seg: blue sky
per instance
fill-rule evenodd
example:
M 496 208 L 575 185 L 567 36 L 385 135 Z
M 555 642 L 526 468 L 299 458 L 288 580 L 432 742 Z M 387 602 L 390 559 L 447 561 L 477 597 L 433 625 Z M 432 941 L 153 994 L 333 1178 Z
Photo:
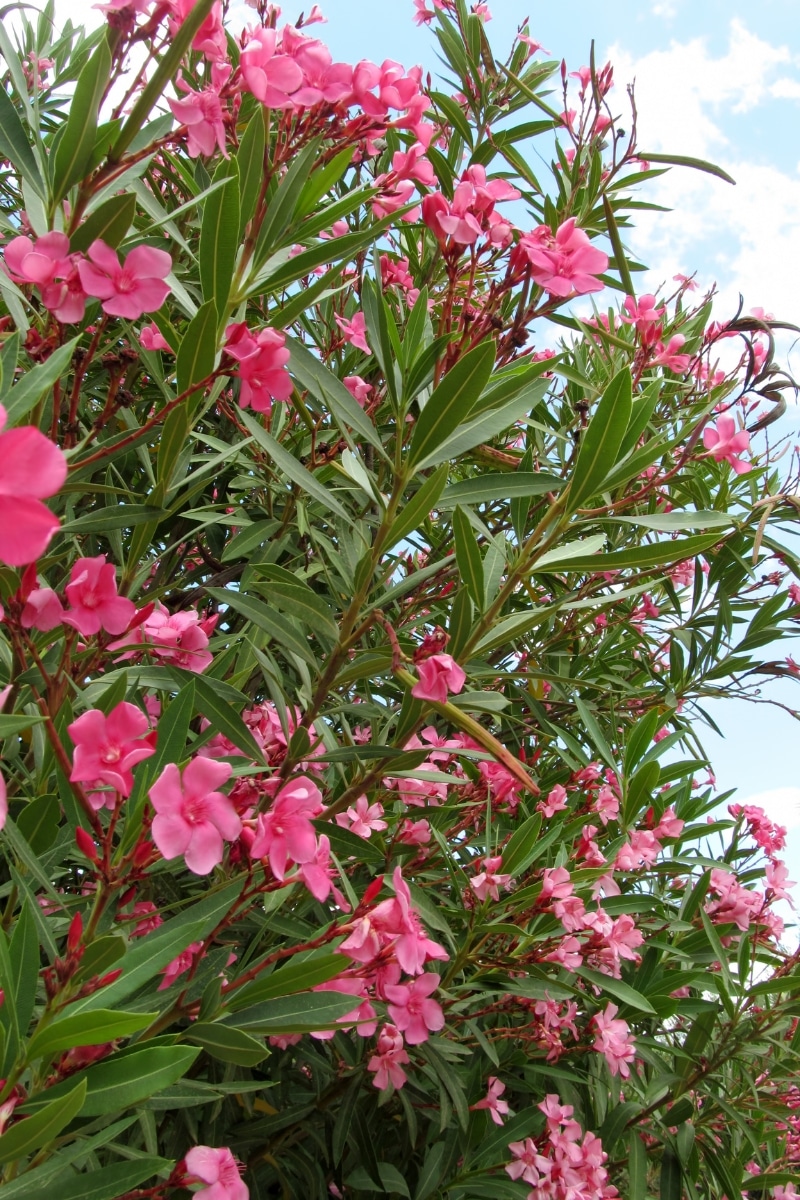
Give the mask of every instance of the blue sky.
M 614 62 L 618 111 L 626 114 L 625 83 L 636 79 L 640 149 L 697 155 L 721 164 L 737 179 L 736 188 L 697 172 L 671 171 L 653 188 L 652 198 L 674 209 L 671 214 L 644 215 L 630 242 L 635 252 L 652 268 L 646 283 L 654 289 L 677 272 L 696 272 L 702 286 L 719 283 L 718 316 L 732 315 L 741 291 L 746 310 L 758 306 L 800 325 L 800 49 L 800 6 L 796 0 L 761 0 L 757 6 L 738 0 L 614 0 L 609 4 L 580 0 L 545 5 L 534 0 L 488 0 L 494 17 L 486 31 L 502 54 L 528 15 L 531 35 L 573 70 L 588 62 L 591 39 L 595 40 L 597 62 Z M 721 789 L 738 787 L 740 800 L 757 794 L 774 819 L 790 826 L 787 860 L 792 875 L 800 880 L 800 780 L 797 768 L 798 725 L 785 713 L 771 706 L 719 701 L 711 711 L 726 737 L 704 736 Z M 430 33 L 413 25 L 413 0 L 320 0 L 329 24 L 313 27 L 340 61 L 391 58 L 437 72 L 436 43 Z M 57 12 L 96 23 L 100 18 L 86 0 L 57 0 Z M 794 681 L 766 686 L 763 697 L 798 705 L 797 685 Z M 800 377 L 800 351 L 787 336 L 781 344 L 795 376 Z M 783 432 L 800 442 L 800 408 L 795 408 L 782 423 Z M 245 23 L 250 13 L 240 0 L 233 0 L 231 9 Z M 283 17 L 295 20 L 302 6 L 286 3 Z

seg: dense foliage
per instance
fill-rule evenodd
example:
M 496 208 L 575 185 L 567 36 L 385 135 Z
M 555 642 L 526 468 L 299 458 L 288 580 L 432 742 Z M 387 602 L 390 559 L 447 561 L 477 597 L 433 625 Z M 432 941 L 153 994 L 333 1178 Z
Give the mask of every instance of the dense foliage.
M 715 172 L 709 164 L 640 151 L 632 102 L 615 98 L 611 66 L 568 69 L 544 58 L 525 25 L 504 60 L 489 47 L 486 5 L 416 0 L 416 20 L 432 25 L 445 76 L 437 85 L 394 62 L 335 64 L 317 34 L 318 8 L 292 26 L 260 2 L 246 32 L 225 30 L 218 0 L 107 2 L 107 25 L 93 35 L 22 10 L 18 48 L 0 26 L 0 220 L 3 236 L 0 473 L 1 925 L 0 1192 L 5 1200 L 288 1197 L 598 1198 L 792 1196 L 800 1158 L 800 972 L 775 904 L 788 896 L 780 827 L 717 794 L 700 738 L 707 698 L 754 694 L 768 676 L 798 674 L 773 648 L 800 620 L 800 566 L 785 543 L 798 509 L 798 462 L 769 434 L 792 383 L 773 362 L 773 320 L 759 313 L 720 324 L 686 277 L 643 295 L 623 239 L 650 181 L 671 163 Z

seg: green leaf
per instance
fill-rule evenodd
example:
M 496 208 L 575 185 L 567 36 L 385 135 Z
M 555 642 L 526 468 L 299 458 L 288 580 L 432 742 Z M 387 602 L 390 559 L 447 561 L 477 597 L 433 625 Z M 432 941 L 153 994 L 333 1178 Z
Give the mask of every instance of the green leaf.
M 44 718 L 37 715 L 32 715 L 20 713 L 18 714 L 0 714 L 0 738 L 12 736 L 24 731 L 41 722 Z
M 286 345 L 290 352 L 289 370 L 301 387 L 310 392 L 327 407 L 340 428 L 352 430 L 378 450 L 384 449 L 373 425 L 344 384 L 300 342 L 287 335 Z
M 329 511 L 339 516 L 349 524 L 352 518 L 326 487 L 274 438 L 270 435 L 248 411 L 243 410 L 239 416 L 254 438 L 268 454 L 278 468 L 303 491 L 317 500 Z
M 130 528 L 150 522 L 157 521 L 167 515 L 166 510 L 155 506 L 140 504 L 119 504 L 112 506 L 105 506 L 63 524 L 61 532 L 70 535 L 84 535 L 90 533 L 104 533 L 109 530 Z
M 555 476 L 536 472 L 511 472 L 488 473 L 446 487 L 441 499 L 441 507 L 449 507 L 459 504 L 471 504 L 501 502 L 517 498 L 525 498 L 557 491 L 564 487 L 566 481 Z
M 643 515 L 632 517 L 616 516 L 608 518 L 616 523 L 627 524 L 660 532 L 683 532 L 688 529 L 715 529 L 731 527 L 733 519 L 730 514 L 713 511 L 673 511 L 668 513 Z
M 522 874 L 533 861 L 537 853 L 537 844 L 542 824 L 542 817 L 540 813 L 535 813 L 524 821 L 515 831 L 505 848 L 502 857 L 502 871 L 515 876 Z
M 96 140 L 99 107 L 110 76 L 111 64 L 111 53 L 107 38 L 103 38 L 92 56 L 81 71 L 69 107 L 69 115 L 55 152 L 53 172 L 53 203 L 59 203 L 73 185 L 83 179 L 89 167 Z
M 228 1005 L 232 1013 L 262 1001 L 292 995 L 306 991 L 341 974 L 347 961 L 342 955 L 327 953 L 298 960 L 292 959 L 288 965 L 280 968 L 264 978 L 257 979 L 232 993 Z
M 70 1014 L 114 1006 L 134 993 L 157 974 L 193 942 L 205 939 L 226 916 L 241 894 L 244 880 L 236 880 L 225 887 L 206 896 L 131 946 L 125 956 L 123 975 L 105 988 L 70 1005 Z M 213 723 L 215 714 L 208 713 Z
M 10 162 L 43 200 L 47 199 L 47 190 L 39 170 L 37 162 L 21 120 L 5 88 L 0 88 L 0 156 Z
M 546 552 L 536 559 L 533 567 L 534 571 L 558 569 L 564 564 L 570 565 L 577 559 L 583 560 L 589 555 L 604 548 L 606 541 L 605 534 L 596 534 L 587 538 L 561 544 Z
M 637 150 L 637 157 L 650 163 L 660 163 L 668 165 L 689 167 L 717 177 L 735 186 L 736 181 L 726 172 L 721 168 L 705 160 L 689 156 L 646 152 Z
M 76 1079 L 86 1086 L 85 1099 L 80 1110 L 83 1116 L 98 1116 L 120 1112 L 126 1108 L 139 1104 L 161 1090 L 175 1083 L 187 1073 L 199 1054 L 199 1050 L 190 1046 L 162 1046 L 135 1048 L 120 1053 L 51 1088 L 26 1102 L 21 1111 L 38 1108 L 41 1101 L 50 1096 L 60 1095 Z
M 227 179 L 225 185 L 207 197 L 204 206 L 198 255 L 202 293 L 205 301 L 213 301 L 220 321 L 224 319 L 228 309 L 228 304 L 239 242 L 239 185 L 236 158 L 221 161 L 213 176 L 214 184 Z
M 659 542 L 604 554 L 571 556 L 564 560 L 566 570 L 584 572 L 605 572 L 633 568 L 649 570 L 686 559 L 695 557 L 719 543 L 719 535 L 695 535 L 682 539 Z
M 31 909 L 30 903 L 26 902 L 23 906 L 17 920 L 9 946 L 9 960 L 11 968 L 11 985 L 12 995 L 8 998 L 15 1008 L 15 1016 L 21 1037 L 25 1037 L 34 1010 L 40 965 L 40 957 L 38 931 Z
M 265 114 L 267 110 L 259 104 L 250 119 L 240 142 L 237 156 L 239 196 L 239 237 L 243 236 L 246 226 L 253 218 L 258 198 L 264 179 L 264 157 L 266 141 L 265 130 Z
M 177 353 L 176 368 L 178 393 L 182 394 L 195 384 L 199 383 L 211 375 L 214 370 L 217 352 L 217 331 L 218 319 L 216 306 L 212 300 L 207 300 L 198 310 L 186 330 Z
M 51 794 L 36 796 L 19 812 L 17 820 L 18 830 L 30 847 L 34 855 L 40 856 L 50 849 L 57 837 L 60 823 L 61 809 L 58 798 Z
M 191 721 L 195 711 L 195 680 L 191 679 L 178 693 L 163 711 L 158 724 L 158 737 L 155 756 L 148 760 L 149 774 L 151 779 L 155 778 L 168 763 L 181 763 L 187 756 L 187 741 Z
M 647 1168 L 648 1162 L 646 1149 L 637 1129 L 633 1128 L 630 1132 L 628 1143 L 628 1160 L 629 1200 L 646 1200 L 647 1190 Z
M 107 1126 L 93 1137 L 85 1137 L 75 1140 L 69 1145 L 63 1147 L 44 1162 L 14 1179 L 3 1183 L 3 1200 L 53 1200 L 53 1181 L 60 1178 L 66 1167 L 76 1160 L 84 1158 L 95 1150 L 113 1140 L 133 1123 L 135 1116 L 130 1116 Z
M 453 515 L 453 525 L 456 559 L 460 575 L 472 599 L 479 611 L 484 609 L 484 577 L 482 556 L 473 530 L 463 509 L 457 506 Z
M 69 368 L 79 337 L 75 337 L 54 351 L 45 362 L 38 364 L 25 372 L 19 381 L 9 392 L 5 404 L 9 426 L 15 425 L 42 399 Z
M 445 463 L 440 468 L 425 479 L 415 493 L 403 503 L 399 513 L 393 522 L 385 548 L 387 550 L 396 545 L 414 531 L 419 529 L 431 512 L 436 507 L 447 480 L 448 468 Z
M 258 763 L 264 763 L 263 752 L 240 716 L 229 702 L 215 690 L 212 680 L 196 674 L 194 680 L 198 710 L 208 718 L 215 729 L 226 737 L 249 758 Z
M 649 1000 L 635 989 L 623 981 L 586 967 L 580 967 L 576 969 L 576 973 L 593 984 L 602 991 L 624 1004 L 638 1011 L 655 1016 L 656 1012 Z
M 215 1059 L 241 1066 L 255 1066 L 269 1055 L 269 1050 L 266 1044 L 240 1029 L 215 1022 L 211 1023 L 195 1023 L 186 1033 L 186 1038 L 200 1046 Z
M 297 577 L 286 578 L 286 572 L 279 579 L 276 574 L 281 570 L 267 563 L 262 570 L 268 580 L 268 598 L 294 618 L 302 622 L 318 633 L 335 642 L 338 641 L 339 631 L 331 609 L 325 599 L 314 591 L 303 581 Z
M 112 196 L 91 213 L 83 223 L 70 236 L 70 248 L 72 252 L 85 252 L 95 239 L 100 239 L 113 249 L 117 248 L 126 237 L 133 221 L 136 210 L 136 197 L 134 193 Z
M 377 1169 L 384 1193 L 411 1198 L 407 1183 L 397 1168 L 386 1162 L 377 1162 Z M 370 1175 L 364 1167 L 358 1167 L 348 1175 L 345 1182 L 348 1187 L 360 1191 L 374 1192 L 375 1186 Z
M 307 182 L 313 162 L 318 157 L 321 139 L 315 138 L 293 157 L 288 170 L 268 197 L 265 219 L 259 231 L 254 257 L 257 263 L 263 263 L 280 244 L 294 217 L 300 196 Z
M 546 392 L 549 386 L 549 380 L 536 380 L 532 385 L 500 406 L 482 410 L 480 415 L 460 426 L 421 462 L 417 463 L 417 470 L 437 465 L 441 462 L 458 459 L 469 450 L 483 443 L 490 442 L 526 416 Z
M 568 511 L 573 512 L 587 499 L 596 494 L 602 482 L 616 462 L 631 415 L 632 407 L 632 383 L 630 369 L 624 366 L 614 377 L 606 389 L 582 437 L 580 447 L 570 481 L 567 505 Z
M 77 1047 L 101 1045 L 122 1038 L 126 1038 L 146 1027 L 159 1014 L 155 1013 L 147 1014 L 116 1012 L 104 1009 L 62 1017 L 35 1034 L 28 1045 L 27 1061 L 31 1062 L 40 1057 L 50 1058 L 56 1053 Z
M 427 1200 L 436 1189 L 441 1179 L 443 1168 L 443 1158 L 445 1150 L 445 1145 L 442 1141 L 434 1143 L 426 1155 L 418 1177 L 414 1200 Z
M 358 1001 L 353 996 L 331 991 L 301 993 L 297 995 L 269 1000 L 252 1006 L 238 1012 L 235 1017 L 236 1027 L 271 1036 L 310 1032 L 336 1028 L 338 1020 L 358 1007 Z M 234 1021 L 231 1016 L 224 1021 Z
M 82 1111 L 87 1093 L 87 1084 L 85 1079 L 74 1085 L 72 1079 L 61 1086 L 61 1095 L 51 1098 L 56 1089 L 49 1089 L 42 1094 L 43 1103 L 38 1112 L 17 1123 L 0 1136 L 0 1162 L 4 1163 L 18 1160 L 33 1151 L 41 1151 Z
M 419 467 L 425 464 L 459 425 L 463 424 L 489 382 L 496 357 L 496 344 L 490 340 L 480 344 L 459 360 L 433 392 L 416 423 L 408 456 L 408 465 Z
M 115 1200 L 140 1186 L 156 1174 L 165 1172 L 173 1166 L 173 1161 L 154 1156 L 141 1155 L 128 1162 L 116 1163 L 106 1167 L 91 1168 L 82 1174 L 71 1178 L 59 1179 L 57 1188 L 58 1200 Z M 52 1189 L 47 1194 L 35 1192 L 25 1196 L 27 1200 L 44 1200 L 51 1200 Z
M 683 1195 L 682 1170 L 678 1157 L 669 1145 L 665 1145 L 663 1150 L 660 1177 L 660 1200 L 680 1200 Z
M 208 594 L 219 602 L 223 603 L 246 618 L 255 626 L 268 634 L 281 648 L 297 655 L 310 665 L 317 667 L 317 659 L 305 635 L 290 621 L 257 599 L 231 590 L 208 588 Z

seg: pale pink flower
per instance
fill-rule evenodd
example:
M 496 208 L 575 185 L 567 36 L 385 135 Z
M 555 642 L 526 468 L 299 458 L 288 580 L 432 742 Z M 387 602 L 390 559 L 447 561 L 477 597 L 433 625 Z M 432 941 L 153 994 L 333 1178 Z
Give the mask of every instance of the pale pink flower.
M 395 1026 L 387 1023 L 382 1027 L 377 1039 L 376 1053 L 368 1060 L 367 1069 L 374 1073 L 373 1085 L 383 1091 L 391 1083 L 396 1090 L 401 1088 L 408 1079 L 400 1064 L 408 1064 L 410 1060 L 404 1046 L 402 1035 Z
M 684 827 L 684 821 L 677 817 L 673 809 L 670 807 L 665 810 L 653 832 L 657 839 L 679 837 Z
M 772 895 L 772 899 L 784 899 L 794 904 L 788 890 L 796 886 L 796 882 L 788 879 L 788 870 L 784 863 L 780 861 L 766 863 L 766 877 L 767 885 Z
M 316 833 L 311 821 L 323 812 L 322 796 L 315 783 L 307 777 L 301 776 L 291 780 L 279 791 L 267 813 L 258 815 L 256 834 L 250 850 L 251 858 L 268 857 L 273 874 L 279 880 L 283 881 L 289 860 L 299 864 L 310 863 L 315 857 L 317 848 Z
M 34 588 L 28 595 L 20 619 L 21 625 L 25 628 L 34 628 L 42 632 L 49 631 L 62 624 L 64 616 L 64 609 L 58 596 L 52 588 Z
M 615 869 L 622 870 L 634 870 L 652 864 L 656 859 L 661 849 L 661 845 L 654 832 L 647 830 L 635 830 L 630 834 L 629 841 L 623 844 L 618 851 L 614 864 Z
M 682 374 L 686 372 L 691 361 L 691 355 L 680 352 L 686 340 L 684 335 L 676 334 L 671 337 L 666 345 L 660 342 L 657 343 L 655 348 L 656 352 L 652 360 L 653 365 L 662 366 L 677 374 Z
M 109 315 L 135 320 L 144 314 L 160 308 L 172 288 L 164 280 L 172 268 L 172 258 L 165 251 L 144 245 L 137 246 L 128 255 L 123 266 L 116 252 L 98 238 L 89 246 L 88 255 L 89 261 L 79 261 L 78 269 L 82 286 L 88 295 L 100 299 L 103 310 Z
M 596 276 L 608 268 L 608 255 L 593 246 L 585 232 L 577 227 L 576 218 L 570 218 L 561 224 L 554 236 L 548 226 L 542 225 L 531 233 L 522 236 L 519 245 L 530 264 L 532 279 L 553 296 L 564 298 L 575 293 L 579 295 L 601 291 L 605 285 Z
M 707 426 L 703 432 L 703 442 L 710 456 L 718 462 L 725 460 L 731 465 L 737 474 L 743 474 L 750 470 L 752 464 L 740 458 L 739 454 L 750 447 L 750 434 L 745 430 L 737 430 L 735 420 L 727 415 L 720 415 L 715 426 Z
M 298 90 L 304 82 L 303 71 L 291 56 L 278 52 L 278 36 L 275 30 L 270 28 L 256 28 L 241 53 L 240 62 L 244 87 L 268 108 L 277 109 L 291 108 L 295 105 L 291 95 Z
M 483 869 L 470 881 L 470 886 L 478 898 L 483 902 L 489 897 L 499 902 L 499 888 L 508 888 L 512 875 L 499 873 L 498 869 L 502 863 L 502 855 L 486 857 L 482 862 Z
M 366 339 L 366 320 L 363 313 L 355 313 L 351 320 L 335 314 L 335 319 L 341 331 L 344 342 L 350 343 L 367 354 L 372 354 Z
M 509 1103 L 500 1099 L 507 1086 L 496 1077 L 490 1076 L 488 1080 L 487 1096 L 470 1107 L 474 1110 L 480 1110 L 485 1109 L 489 1111 L 492 1121 L 499 1126 L 503 1126 L 503 1115 L 509 1114 Z
M 619 799 L 610 786 L 603 784 L 599 790 L 591 806 L 593 811 L 597 813 L 604 826 L 608 824 L 609 820 L 615 820 L 619 817 L 620 805 Z
M 546 1162 L 539 1153 L 535 1143 L 532 1138 L 528 1137 L 523 1141 L 510 1143 L 508 1148 L 516 1160 L 506 1165 L 505 1170 L 512 1180 L 521 1179 L 525 1182 L 534 1185 L 538 1183 L 540 1178 L 537 1164 Z
M 42 555 L 59 527 L 59 519 L 41 502 L 59 491 L 67 477 L 67 462 L 61 450 L 35 427 L 26 426 L 4 431 L 7 418 L 6 409 L 0 404 L 0 561 L 12 566 L 20 566 L 33 562 Z
M 426 972 L 407 984 L 389 985 L 384 989 L 388 1002 L 388 1011 L 397 1028 L 404 1034 L 406 1043 L 416 1045 L 427 1041 L 430 1032 L 437 1032 L 443 1028 L 445 1023 L 444 1015 L 439 1003 L 429 997 L 440 986 L 440 976 L 435 972 Z
M 619 1074 L 623 1078 L 628 1078 L 630 1074 L 628 1063 L 635 1059 L 635 1047 L 627 1022 L 621 1019 L 616 1019 L 617 1005 L 609 1003 L 604 1012 L 596 1013 L 590 1023 L 594 1026 L 595 1034 L 593 1049 L 604 1054 L 612 1076 Z
M 208 1185 L 193 1193 L 200 1200 L 249 1200 L 249 1190 L 240 1176 L 240 1166 L 229 1149 L 224 1147 L 216 1149 L 205 1146 L 195 1146 L 187 1153 L 184 1161 L 189 1177 Z
M 397 840 L 403 843 L 413 845 L 426 845 L 430 842 L 431 836 L 431 832 L 429 822 L 424 819 L 414 822 L 409 819 L 405 819 L 397 835 Z
M 198 875 L 207 875 L 223 858 L 225 841 L 235 841 L 241 832 L 242 823 L 230 798 L 215 789 L 227 781 L 232 771 L 230 764 L 199 756 L 191 760 L 182 773 L 175 763 L 169 763 L 152 785 L 148 794 L 156 814 L 152 828 L 153 840 L 162 856 L 168 860 L 183 856 L 189 870 Z
M 380 803 L 369 804 L 368 798 L 362 794 L 357 800 L 355 806 L 351 806 L 344 812 L 336 815 L 336 823 L 343 828 L 349 828 L 351 832 L 362 838 L 368 839 L 373 831 L 380 831 L 387 828 L 387 822 L 382 819 L 384 811 Z
M 567 793 L 565 789 L 562 785 L 555 785 L 548 795 L 545 801 L 540 801 L 536 806 L 545 817 L 550 818 L 554 816 L 556 812 L 562 811 L 567 808 Z
M 106 556 L 101 554 L 95 557 L 77 559 L 72 568 L 70 580 L 65 589 L 70 608 L 63 618 L 63 622 L 75 628 L 84 636 L 92 636 L 101 630 L 115 635 L 120 634 L 127 628 L 136 611 L 134 603 L 126 597 L 119 596 L 117 591 L 115 566 L 106 561 Z
M 562 900 L 572 895 L 574 890 L 569 871 L 563 867 L 545 868 L 542 873 L 542 888 L 538 902 L 543 904 L 550 900 Z
M 373 390 L 373 386 L 357 375 L 344 377 L 343 382 L 345 386 L 360 406 L 363 408 Z
M 107 785 L 127 797 L 133 789 L 132 767 L 155 753 L 156 732 L 150 730 L 147 716 L 135 705 L 123 701 L 114 707 L 107 716 L 98 709 L 90 709 L 66 727 L 75 747 L 70 780 L 77 782 Z M 102 797 L 97 807 L 102 807 Z
M 301 69 L 303 80 L 301 86 L 291 94 L 292 106 L 297 109 L 310 108 L 323 103 L 334 105 L 349 100 L 352 90 L 353 68 L 346 63 L 334 63 L 329 50 L 321 41 L 307 37 L 290 24 L 282 30 L 280 48 L 282 53 L 289 56 Z
M 710 879 L 710 892 L 716 894 L 717 899 L 710 899 L 706 904 L 706 910 L 713 918 L 715 924 L 735 924 L 740 931 L 747 932 L 756 916 L 762 911 L 764 896 L 759 892 L 750 890 L 742 886 L 733 874 L 723 869 L 712 869 Z
M 412 68 L 407 74 L 400 63 L 387 59 L 379 66 L 367 60 L 361 60 L 353 69 L 353 82 L 352 101 L 361 107 L 369 116 L 386 117 L 389 109 L 406 110 L 419 98 L 422 72 L 420 67 Z
M 410 692 L 415 698 L 445 704 L 449 693 L 457 694 L 462 690 L 466 679 L 466 674 L 459 664 L 447 653 L 433 655 L 417 664 L 419 679 Z
M 788 596 L 793 605 L 800 605 L 800 584 L 796 583 L 791 583 L 788 588 Z

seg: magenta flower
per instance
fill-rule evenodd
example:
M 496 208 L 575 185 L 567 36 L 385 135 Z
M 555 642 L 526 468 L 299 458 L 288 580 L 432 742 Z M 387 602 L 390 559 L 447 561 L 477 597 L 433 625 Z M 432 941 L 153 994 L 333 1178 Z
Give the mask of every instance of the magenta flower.
M 71 608 L 63 618 L 64 623 L 73 626 L 84 636 L 96 635 L 100 630 L 116 635 L 126 630 L 136 611 L 134 603 L 125 597 L 120 597 L 117 592 L 115 566 L 106 562 L 106 556 L 102 554 L 94 558 L 79 558 L 72 567 L 69 583 L 66 587 L 66 596 Z
M 391 1083 L 395 1089 L 401 1089 L 407 1080 L 406 1074 L 402 1069 L 402 1064 L 408 1064 L 410 1060 L 404 1046 L 402 1035 L 396 1027 L 387 1023 L 382 1027 L 377 1039 L 376 1053 L 368 1060 L 367 1069 L 374 1073 L 373 1085 L 383 1091 Z
M 345 386 L 357 402 L 363 408 L 366 404 L 368 399 L 373 390 L 373 386 L 357 375 L 344 377 L 343 382 Z
M 40 501 L 57 493 L 64 483 L 67 475 L 67 463 L 62 451 L 36 428 L 27 426 L 4 431 L 7 418 L 6 410 L 0 404 L 0 560 L 11 566 L 21 566 L 35 561 L 44 551 L 59 527 L 59 519 Z
M 410 692 L 415 698 L 440 703 L 446 703 L 448 693 L 459 693 L 463 688 L 466 678 L 465 672 L 448 653 L 433 655 L 417 664 L 419 679 Z
M 272 28 L 256 28 L 241 54 L 240 64 L 244 87 L 268 108 L 282 109 L 295 107 L 292 96 L 304 83 L 303 71 L 291 56 L 277 51 L 278 34 Z
M 114 251 L 99 238 L 90 245 L 88 252 L 89 261 L 78 262 L 81 284 L 88 295 L 101 300 L 103 310 L 109 315 L 135 320 L 145 313 L 159 309 L 171 290 L 165 279 L 172 268 L 172 259 L 165 251 L 144 245 L 134 248 L 128 255 L 123 266 Z
M 666 346 L 659 341 L 655 347 L 656 351 L 651 364 L 664 367 L 677 374 L 682 374 L 687 370 L 691 361 L 691 355 L 680 352 L 685 342 L 685 337 L 679 333 L 671 337 Z
M 249 1190 L 240 1176 L 240 1166 L 229 1149 L 224 1147 L 216 1149 L 205 1146 L 195 1146 L 187 1153 L 184 1161 L 189 1175 L 194 1179 L 208 1185 L 195 1192 L 194 1196 L 204 1200 L 249 1200 Z
M 143 328 L 139 335 L 139 340 L 143 349 L 150 351 L 166 351 L 170 353 L 174 353 L 156 324 L 152 323 Z
M 41 287 L 53 282 L 60 273 L 68 271 L 70 266 L 69 255 L 69 239 L 64 233 L 52 232 L 34 240 L 27 236 L 19 236 L 10 240 L 4 249 L 4 260 L 8 273 L 15 282 L 33 283 Z
M 210 632 L 217 618 L 201 620 L 196 610 L 181 611 L 172 615 L 156 601 L 156 607 L 135 629 L 119 640 L 110 644 L 108 648 L 114 650 L 133 647 L 120 656 L 120 660 L 134 658 L 140 650 L 148 649 L 156 656 L 166 662 L 170 662 L 195 673 L 202 673 L 214 658 L 208 648 Z
M 593 245 L 585 232 L 577 227 L 575 218 L 570 218 L 561 224 L 554 236 L 548 226 L 542 225 L 531 233 L 523 235 L 519 244 L 530 265 L 532 279 L 551 295 L 563 298 L 574 294 L 586 294 L 603 290 L 604 285 L 596 276 L 608 268 L 608 256 Z
M 94 784 L 105 784 L 125 796 L 129 795 L 133 788 L 132 766 L 155 753 L 156 731 L 150 731 L 147 716 L 136 705 L 121 701 L 107 716 L 97 709 L 88 710 L 68 726 L 68 731 L 75 746 L 71 776 L 72 781 Z
M 224 841 L 235 841 L 241 832 L 242 823 L 230 798 L 215 789 L 227 781 L 232 771 L 230 764 L 199 756 L 189 763 L 182 774 L 174 763 L 168 764 L 154 783 L 148 793 L 156 815 L 152 828 L 153 839 L 161 855 L 168 860 L 183 856 L 189 870 L 198 875 L 208 874 L 223 858 Z
M 404 1034 L 406 1042 L 410 1045 L 420 1044 L 428 1040 L 430 1032 L 436 1032 L 442 1029 L 445 1023 L 444 1015 L 439 1003 L 429 997 L 439 986 L 441 977 L 435 972 L 428 972 L 419 976 L 409 983 L 400 985 L 387 985 L 384 990 L 388 1001 L 388 1011 L 397 1028 Z
M 366 321 L 363 313 L 356 313 L 350 320 L 335 314 L 335 319 L 342 333 L 343 340 L 361 350 L 366 354 L 372 354 L 366 339 Z
M 225 58 L 227 54 L 227 41 L 223 24 L 222 4 L 216 0 L 209 13 L 202 23 L 192 42 L 192 49 L 201 53 L 212 62 Z M 195 5 L 196 0 L 168 0 L 171 11 L 170 26 L 170 34 L 174 36 L 177 30 L 190 14 Z M 207 1197 L 207 1200 L 217 1200 L 217 1198 Z
M 239 404 L 242 408 L 250 407 L 255 411 L 270 414 L 273 400 L 286 401 L 292 395 L 293 383 L 286 367 L 291 355 L 285 346 L 285 335 L 280 331 L 267 327 L 254 336 L 243 322 L 229 325 L 226 330 L 226 352 L 239 362 L 240 393 Z
M 509 1113 L 509 1103 L 500 1098 L 507 1086 L 496 1077 L 490 1076 L 488 1080 L 487 1096 L 470 1107 L 474 1110 L 487 1109 L 492 1120 L 498 1126 L 504 1125 L 503 1116 Z
M 737 474 L 743 474 L 750 470 L 752 464 L 738 457 L 740 452 L 750 448 L 750 434 L 745 430 L 736 431 L 736 424 L 733 418 L 727 415 L 720 415 L 715 426 L 707 426 L 703 432 L 703 441 L 708 453 L 718 462 L 727 460 Z
M 321 793 L 314 782 L 305 776 L 300 776 L 286 784 L 277 795 L 269 811 L 259 815 L 255 837 L 250 850 L 251 857 L 256 858 L 268 857 L 272 872 L 278 880 L 284 880 L 289 860 L 299 864 L 309 863 L 315 859 L 317 849 L 316 833 L 311 821 L 324 810 Z
M 318 901 L 322 902 L 332 895 L 334 903 L 344 912 L 349 912 L 352 907 L 332 881 L 338 876 L 337 868 L 331 862 L 329 837 L 320 835 L 314 858 L 301 864 L 299 868 L 299 873 L 308 890 Z
M 28 595 L 20 619 L 21 625 L 25 628 L 34 628 L 40 631 L 50 631 L 63 623 L 64 609 L 58 596 L 52 588 L 34 588 Z
M 485 858 L 482 862 L 482 870 L 471 880 L 470 885 L 476 896 L 483 902 L 489 897 L 499 902 L 499 888 L 507 889 L 511 879 L 511 874 L 499 873 L 498 869 L 502 863 L 502 857 L 498 855 Z

